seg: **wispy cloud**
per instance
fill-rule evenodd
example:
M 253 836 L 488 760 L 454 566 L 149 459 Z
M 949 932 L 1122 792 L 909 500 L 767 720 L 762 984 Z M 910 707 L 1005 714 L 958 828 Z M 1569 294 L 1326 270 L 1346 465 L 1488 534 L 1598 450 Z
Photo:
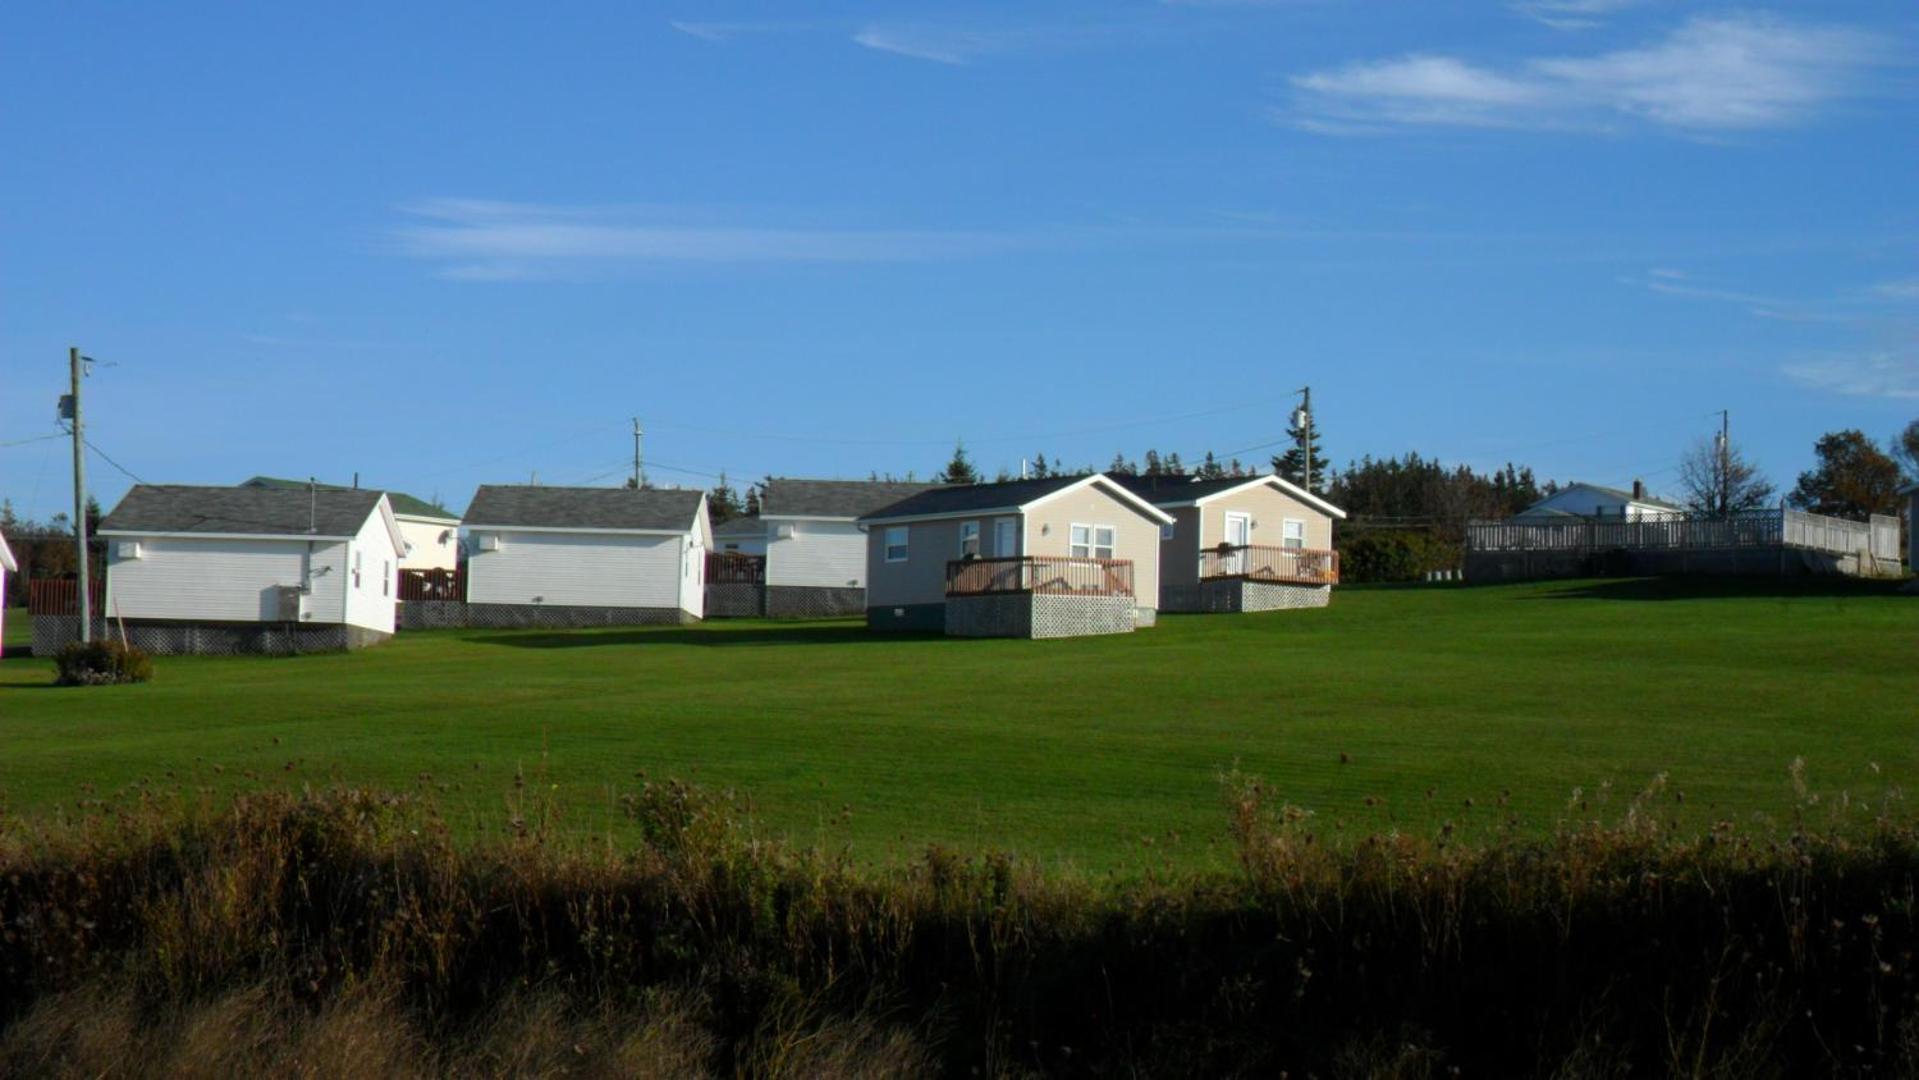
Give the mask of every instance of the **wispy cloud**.
M 1781 368 L 1788 377 L 1815 388 L 1845 395 L 1914 399 L 1919 397 L 1919 345 L 1856 354 L 1828 354 L 1787 364 Z
M 746 36 L 795 32 L 812 28 L 810 24 L 793 22 L 753 21 L 705 21 L 669 20 L 669 26 L 682 33 L 711 42 L 723 42 Z
M 891 27 L 874 25 L 863 28 L 853 35 L 853 42 L 866 48 L 916 59 L 951 65 L 962 65 L 985 52 L 992 51 L 993 44 L 989 37 L 976 32 L 931 29 L 920 27 Z
M 1873 291 L 1878 297 L 1902 301 L 1919 301 L 1919 278 L 1897 281 L 1884 282 L 1874 286 Z
M 1293 77 L 1294 100 L 1282 118 L 1309 130 L 1357 134 L 1429 126 L 1604 130 L 1634 121 L 1689 134 L 1713 134 L 1790 126 L 1808 121 L 1823 106 L 1859 91 L 1864 72 L 1891 56 L 1887 41 L 1853 28 L 1790 23 L 1766 16 L 1695 18 L 1651 45 L 1581 57 L 1536 57 L 1502 70 L 1446 55 L 1420 54 L 1356 63 Z
M 1517 0 L 1508 6 L 1516 12 L 1555 28 L 1570 30 L 1589 29 L 1600 25 L 1606 17 L 1626 9 L 1641 5 L 1646 0 Z
M 774 262 L 905 262 L 958 258 L 1004 251 L 1030 242 L 1015 234 L 977 231 L 791 227 L 694 221 L 659 208 L 576 207 L 450 198 L 429 200 L 401 208 L 410 220 L 390 231 L 400 254 L 440 263 L 439 275 L 454 280 L 497 281 L 576 276 L 623 264 L 682 262 L 727 263 Z
M 1028 53 L 1065 51 L 1137 39 L 1153 31 L 1148 23 L 1135 21 L 1012 26 L 1008 27 L 971 27 L 938 23 L 869 23 L 852 34 L 852 42 L 875 51 L 952 66 L 963 66 L 983 59 Z

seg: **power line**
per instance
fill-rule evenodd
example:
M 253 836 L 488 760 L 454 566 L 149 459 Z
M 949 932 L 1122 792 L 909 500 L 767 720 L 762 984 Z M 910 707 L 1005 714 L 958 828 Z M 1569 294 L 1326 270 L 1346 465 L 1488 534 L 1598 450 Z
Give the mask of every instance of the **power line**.
M 86 447 L 90 449 L 108 464 L 138 484 L 145 484 L 145 481 L 120 464 L 98 447 L 87 440 L 82 439 Z
M 61 432 L 8 442 L 0 443 L 0 448 L 8 448 L 28 445 L 51 440 L 66 438 L 68 433 Z

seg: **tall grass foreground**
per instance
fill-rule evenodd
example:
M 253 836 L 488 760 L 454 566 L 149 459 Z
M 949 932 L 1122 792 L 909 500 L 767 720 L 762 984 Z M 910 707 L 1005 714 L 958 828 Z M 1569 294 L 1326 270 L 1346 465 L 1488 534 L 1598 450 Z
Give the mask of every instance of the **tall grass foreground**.
M 1683 832 L 1661 813 L 1680 797 L 1657 783 L 1600 822 L 1574 804 L 1553 833 L 1476 842 L 1385 834 L 1328 843 L 1312 815 L 1278 801 L 1255 777 L 1222 776 L 1225 827 L 1239 857 L 1235 872 L 1149 872 L 1119 880 L 1048 871 L 1010 856 L 933 851 L 880 868 L 762 836 L 743 798 L 671 781 L 646 784 L 622 800 L 643 839 L 629 846 L 562 841 L 532 796 L 515 805 L 511 839 L 457 844 L 429 798 L 350 789 L 110 799 L 69 820 L 0 819 L 0 1075 L 664 1075 L 1141 1074 L 1166 1075 L 1727 1075 L 1912 1074 L 1919 1062 L 1914 955 L 1919 832 L 1896 808 L 1803 797 L 1783 824 Z

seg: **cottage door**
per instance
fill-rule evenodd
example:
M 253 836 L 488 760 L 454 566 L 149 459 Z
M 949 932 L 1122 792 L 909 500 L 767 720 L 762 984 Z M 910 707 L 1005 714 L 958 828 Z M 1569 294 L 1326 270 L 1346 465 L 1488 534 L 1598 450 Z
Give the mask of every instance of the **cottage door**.
M 1245 573 L 1246 554 L 1243 548 L 1250 543 L 1250 519 L 1248 515 L 1240 513 L 1227 513 L 1224 518 L 1225 532 L 1225 542 L 1234 549 L 1227 557 L 1222 568 L 1227 575 L 1238 575 Z

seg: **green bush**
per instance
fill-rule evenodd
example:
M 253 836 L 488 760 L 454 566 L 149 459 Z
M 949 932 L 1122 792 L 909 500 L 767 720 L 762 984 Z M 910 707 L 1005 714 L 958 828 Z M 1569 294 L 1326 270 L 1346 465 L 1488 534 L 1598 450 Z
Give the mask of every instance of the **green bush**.
M 57 684 L 69 686 L 135 683 L 150 681 L 154 672 L 151 656 L 139 649 L 111 639 L 69 643 L 56 656 Z
M 1457 567 L 1462 557 L 1459 545 L 1421 531 L 1409 530 L 1360 531 L 1340 539 L 1341 579 L 1352 583 L 1418 581 L 1427 571 Z

